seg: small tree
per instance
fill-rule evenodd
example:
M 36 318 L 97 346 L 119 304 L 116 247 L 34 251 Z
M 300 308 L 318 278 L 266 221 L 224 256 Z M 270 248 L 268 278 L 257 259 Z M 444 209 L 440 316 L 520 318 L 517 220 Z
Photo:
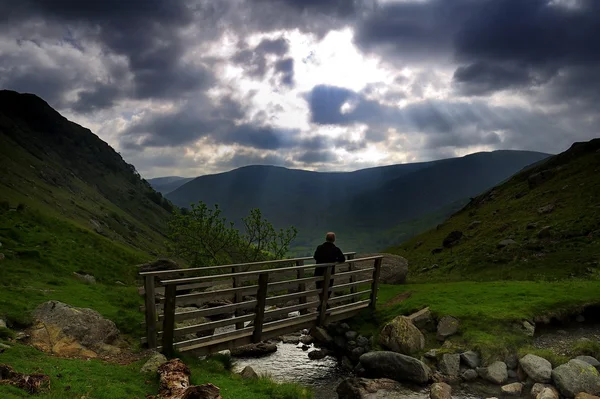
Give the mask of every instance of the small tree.
M 282 258 L 287 252 L 291 243 L 295 238 L 298 231 L 293 227 L 277 231 L 262 215 L 260 209 L 253 209 L 248 217 L 242 218 L 243 232 L 234 227 L 234 223 L 221 216 L 221 211 L 216 204 L 212 210 L 201 201 L 196 204 L 192 204 L 188 212 L 174 212 L 169 225 L 169 238 L 168 249 L 170 254 L 186 260 L 193 266 L 207 266 L 231 263 L 240 263 Z

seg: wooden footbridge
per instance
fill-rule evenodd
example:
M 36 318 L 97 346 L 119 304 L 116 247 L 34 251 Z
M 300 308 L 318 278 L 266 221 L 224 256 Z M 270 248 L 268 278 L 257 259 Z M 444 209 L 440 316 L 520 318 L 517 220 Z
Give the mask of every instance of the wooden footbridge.
M 382 256 L 355 258 L 355 253 L 346 253 L 347 262 L 334 264 L 313 264 L 310 257 L 250 263 L 139 273 L 144 280 L 145 320 L 146 337 L 141 340 L 150 347 L 166 353 L 189 351 L 199 354 L 206 354 L 247 344 L 259 342 L 303 329 L 349 318 L 368 307 L 375 308 Z M 322 276 L 313 276 L 316 267 L 324 269 Z M 318 281 L 323 281 L 322 289 L 315 288 Z M 333 283 L 332 289 L 326 290 L 332 279 Z

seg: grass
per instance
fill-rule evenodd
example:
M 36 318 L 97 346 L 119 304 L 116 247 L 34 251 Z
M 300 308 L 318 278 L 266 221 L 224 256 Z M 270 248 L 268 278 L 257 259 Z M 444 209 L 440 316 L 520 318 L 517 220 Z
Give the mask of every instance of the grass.
M 367 312 L 352 321 L 352 327 L 357 329 L 360 333 L 377 335 L 380 328 L 388 321 L 399 315 L 407 315 L 428 306 L 435 316 L 451 315 L 459 319 L 460 323 L 459 335 L 452 337 L 449 341 L 457 348 L 464 348 L 480 350 L 485 360 L 502 359 L 507 354 L 527 346 L 531 343 L 531 338 L 527 337 L 520 326 L 522 321 L 542 315 L 559 315 L 587 304 L 599 302 L 600 280 L 571 280 L 562 282 L 521 281 L 426 283 L 399 285 L 381 285 L 378 297 L 378 309 L 373 315 Z M 407 292 L 411 292 L 410 297 L 399 303 L 394 303 L 393 298 Z M 439 343 L 429 337 L 428 342 L 430 346 L 439 347 Z
M 28 373 L 44 373 L 51 377 L 51 390 L 35 396 L 44 399 L 119 399 L 123 398 L 142 399 L 149 394 L 156 394 L 158 389 L 158 377 L 140 374 L 139 370 L 145 361 L 139 361 L 125 366 L 97 360 L 81 360 L 57 358 L 38 351 L 30 347 L 17 344 L 2 354 L 0 362 L 10 364 L 17 372 Z M 221 362 L 214 360 L 201 361 L 190 357 L 182 358 L 191 370 L 191 382 L 197 385 L 210 382 L 221 389 L 221 394 L 224 399 L 244 398 L 253 399 L 312 399 L 312 392 L 295 384 L 277 384 L 267 379 L 245 380 L 238 376 L 230 373 Z M 0 397 L 7 399 L 27 398 L 31 397 L 27 392 L 13 387 L 0 385 Z
M 600 167 L 599 141 L 584 144 L 590 148 L 586 153 L 578 154 L 567 152 L 531 170 L 520 173 L 505 183 L 472 200 L 471 204 L 435 228 L 387 251 L 406 257 L 410 261 L 410 281 L 445 281 L 474 280 L 483 281 L 506 280 L 560 280 L 574 276 L 586 278 L 600 275 L 600 215 L 600 181 L 597 174 Z M 442 248 L 443 239 L 452 231 L 460 231 L 465 235 L 453 248 L 445 248 L 438 254 L 431 253 L 434 248 Z M 553 177 L 537 186 L 530 189 L 528 179 L 533 173 L 549 169 L 553 171 Z M 497 247 L 498 243 L 509 237 L 517 243 L 502 249 Z M 549 204 L 556 206 L 549 214 L 540 214 L 537 210 Z M 550 226 L 549 237 L 538 238 L 538 233 L 544 226 Z M 478 226 L 469 228 L 473 221 L 481 222 Z
M 142 299 L 138 294 L 135 285 L 136 272 L 135 265 L 151 259 L 147 254 L 84 229 L 71 222 L 45 215 L 34 210 L 26 210 L 22 212 L 0 212 L 0 240 L 5 258 L 0 265 L 0 317 L 5 318 L 12 326 L 26 326 L 31 323 L 30 312 L 40 304 L 49 300 L 58 300 L 74 306 L 92 308 L 115 322 L 122 332 L 138 336 L 142 334 L 139 323 L 143 317 L 138 308 L 142 303 Z M 86 284 L 75 278 L 73 272 L 92 274 L 99 283 L 92 285 Z M 124 286 L 115 283 L 121 281 Z

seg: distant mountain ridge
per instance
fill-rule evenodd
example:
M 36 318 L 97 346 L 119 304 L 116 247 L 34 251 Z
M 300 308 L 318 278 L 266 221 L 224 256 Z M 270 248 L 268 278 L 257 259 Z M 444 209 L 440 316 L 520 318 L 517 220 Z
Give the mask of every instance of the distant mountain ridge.
M 500 150 L 429 162 L 384 166 L 349 172 L 316 172 L 272 166 L 248 166 L 222 173 L 197 177 L 165 195 L 176 205 L 184 207 L 200 200 L 210 205 L 218 204 L 229 221 L 237 221 L 248 214 L 251 208 L 260 208 L 265 216 L 277 227 L 295 226 L 313 235 L 322 230 L 339 230 L 349 236 L 365 232 L 382 234 L 400 223 L 426 216 L 477 194 L 509 177 L 528 165 L 547 158 L 549 154 L 527 151 Z M 301 238 L 301 245 L 311 246 L 313 241 L 309 242 Z M 381 248 L 365 247 L 360 250 L 376 250 Z
M 165 195 L 171 192 L 195 178 L 191 178 L 176 176 L 168 176 L 166 177 L 160 177 L 156 178 L 146 179 L 151 186 L 157 191 Z

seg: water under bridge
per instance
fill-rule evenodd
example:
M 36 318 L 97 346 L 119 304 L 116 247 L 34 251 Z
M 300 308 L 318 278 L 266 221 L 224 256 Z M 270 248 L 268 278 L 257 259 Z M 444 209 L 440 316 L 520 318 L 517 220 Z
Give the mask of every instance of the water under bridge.
M 351 318 L 367 307 L 375 309 L 382 256 L 355 258 L 354 252 L 345 254 L 347 258 L 345 263 L 314 264 L 311 257 L 237 264 L 139 273 L 144 280 L 144 306 L 146 335 L 141 342 L 164 353 L 191 351 L 198 354 L 207 354 L 273 338 L 305 329 Z M 315 276 L 315 268 L 323 268 L 322 275 Z M 331 280 L 333 285 L 328 291 Z

